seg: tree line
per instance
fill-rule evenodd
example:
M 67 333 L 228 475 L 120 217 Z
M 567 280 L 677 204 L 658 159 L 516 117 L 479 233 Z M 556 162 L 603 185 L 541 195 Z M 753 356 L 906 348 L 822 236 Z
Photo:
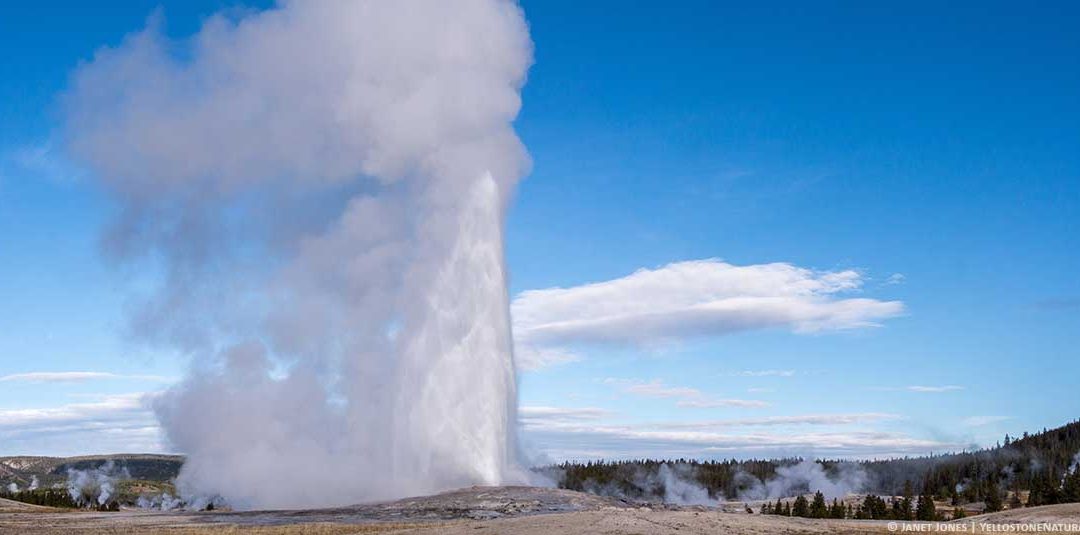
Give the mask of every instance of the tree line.
M 924 492 L 915 497 L 911 486 L 908 482 L 900 496 L 891 497 L 888 501 L 874 494 L 867 494 L 859 505 L 846 504 L 835 497 L 830 504 L 826 502 L 824 493 L 817 491 L 811 501 L 803 495 L 797 496 L 794 500 L 786 501 L 778 498 L 775 503 L 767 502 L 761 508 L 760 514 L 791 516 L 825 519 L 849 519 L 923 521 L 930 521 L 962 518 L 966 515 L 962 508 L 956 507 L 948 518 L 943 512 L 938 511 L 932 495 Z
M 115 500 L 111 500 L 107 503 L 88 507 L 75 501 L 66 489 L 46 488 L 45 489 L 23 490 L 12 492 L 8 490 L 0 490 L 0 498 L 36 505 L 61 508 L 91 508 L 100 511 L 119 511 L 119 503 Z
M 993 447 L 968 452 L 864 461 L 818 460 L 828 475 L 839 474 L 841 465 L 857 464 L 866 475 L 866 485 L 859 491 L 871 493 L 866 499 L 880 495 L 901 497 L 888 501 L 864 503 L 844 515 L 854 518 L 920 518 L 920 502 L 922 517 L 938 515 L 932 510 L 933 500 L 948 501 L 954 508 L 967 503 L 984 502 L 988 512 L 1006 507 L 1033 506 L 1080 501 L 1080 424 L 1080 419 L 1058 428 L 1018 437 L 1007 436 Z M 710 498 L 737 500 L 755 485 L 776 478 L 777 468 L 798 463 L 800 458 L 781 459 L 709 460 L 678 459 L 673 461 L 649 459 L 636 460 L 569 462 L 538 469 L 554 478 L 560 488 L 641 499 L 664 495 L 662 484 L 654 477 L 663 463 L 684 464 L 696 483 L 708 491 Z M 793 515 L 796 503 L 770 505 L 771 514 L 786 510 Z M 821 515 L 822 508 L 806 503 L 807 515 Z M 801 489 L 805 494 L 821 489 Z M 920 488 L 917 498 L 911 491 Z

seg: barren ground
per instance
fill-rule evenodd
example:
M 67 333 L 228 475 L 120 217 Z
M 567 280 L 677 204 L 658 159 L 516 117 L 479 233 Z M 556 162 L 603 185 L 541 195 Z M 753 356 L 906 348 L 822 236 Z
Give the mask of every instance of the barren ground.
M 617 500 L 561 490 L 520 487 L 477 487 L 427 497 L 413 498 L 390 503 L 315 510 L 195 513 L 191 512 L 153 512 L 130 510 L 113 513 L 63 511 L 0 500 L 0 533 L 83 534 L 106 534 L 162 533 L 181 535 L 225 534 L 266 535 L 426 534 L 516 535 L 594 534 L 637 535 L 703 533 L 762 534 L 890 533 L 888 521 L 818 520 L 724 512 L 700 508 L 643 507 Z M 976 532 L 1002 532 L 999 525 L 1031 522 L 1080 524 L 1080 503 L 1022 509 L 969 518 L 957 522 L 971 526 L 972 521 L 997 525 L 996 530 L 976 529 Z

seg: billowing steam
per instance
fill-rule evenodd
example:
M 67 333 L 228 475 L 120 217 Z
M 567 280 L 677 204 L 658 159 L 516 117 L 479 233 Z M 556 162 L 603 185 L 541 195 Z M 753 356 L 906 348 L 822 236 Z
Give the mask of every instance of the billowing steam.
M 695 481 L 690 465 L 663 463 L 658 470 L 658 477 L 664 489 L 664 502 L 681 505 L 714 505 L 716 500 L 710 498 L 708 490 Z
M 96 468 L 85 470 L 68 468 L 66 485 L 68 493 L 73 501 L 80 507 L 95 507 L 107 505 L 115 494 L 117 482 L 126 479 L 131 479 L 126 467 L 118 469 L 114 462 L 110 460 Z
M 867 484 L 867 475 L 863 468 L 854 462 L 842 462 L 835 465 L 832 474 L 827 473 L 822 464 L 811 460 L 804 460 L 796 464 L 777 467 L 775 476 L 764 482 L 746 473 L 742 482 L 744 490 L 739 494 L 739 500 L 757 500 L 781 498 L 821 491 L 827 499 L 842 498 L 849 494 L 864 491 Z
M 76 72 L 65 105 L 70 149 L 118 199 L 122 215 L 105 240 L 107 253 L 124 264 L 150 267 L 158 276 L 136 280 L 131 329 L 140 339 L 180 350 L 193 357 L 190 377 L 159 399 L 155 408 L 172 446 L 189 456 L 177 483 L 184 500 L 220 496 L 239 508 L 331 505 L 424 493 L 471 484 L 497 484 L 518 478 L 514 438 L 516 395 L 501 235 L 504 210 L 529 160 L 512 128 L 532 51 L 520 7 L 504 0 L 323 0 L 315 2 L 285 1 L 272 10 L 211 17 L 191 39 L 176 43 L 162 34 L 160 17 L 116 47 L 102 50 Z
M 620 477 L 602 482 L 590 479 L 583 482 L 581 490 L 592 494 L 615 497 L 632 501 L 657 502 L 678 505 L 715 505 L 717 500 L 711 497 L 708 490 L 698 482 L 694 466 L 681 462 L 663 462 L 654 469 L 638 466 L 630 473 L 622 473 Z M 565 472 L 553 466 L 540 469 L 540 473 L 553 487 L 565 478 Z
M 166 511 L 177 509 L 185 505 L 180 498 L 173 496 L 166 491 L 158 495 L 142 495 L 137 498 L 136 506 L 142 509 L 150 509 Z

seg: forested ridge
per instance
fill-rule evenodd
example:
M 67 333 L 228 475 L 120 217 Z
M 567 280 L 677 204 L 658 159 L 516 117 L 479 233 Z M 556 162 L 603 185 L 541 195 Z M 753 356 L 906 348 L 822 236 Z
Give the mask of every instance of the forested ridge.
M 854 465 L 860 474 L 858 486 L 851 491 L 870 495 L 857 507 L 846 507 L 839 503 L 822 502 L 823 496 L 768 503 L 764 512 L 808 516 L 837 516 L 867 518 L 908 518 L 941 516 L 934 508 L 933 500 L 957 506 L 978 502 L 986 512 L 1008 507 L 1031 506 L 1080 501 L 1080 424 L 1079 420 L 1057 428 L 1018 437 L 1007 436 L 994 447 L 961 453 L 862 461 L 816 460 L 827 476 L 840 477 Z M 618 495 L 641 499 L 664 495 L 663 480 L 654 476 L 664 464 L 684 467 L 682 473 L 706 490 L 710 498 L 730 500 L 744 499 L 754 491 L 754 487 L 776 479 L 780 468 L 800 464 L 801 458 L 722 460 L 701 461 L 692 459 L 567 462 L 540 470 L 552 476 L 561 488 Z M 808 484 L 791 489 L 789 497 L 820 491 Z M 766 496 L 772 500 L 781 496 Z

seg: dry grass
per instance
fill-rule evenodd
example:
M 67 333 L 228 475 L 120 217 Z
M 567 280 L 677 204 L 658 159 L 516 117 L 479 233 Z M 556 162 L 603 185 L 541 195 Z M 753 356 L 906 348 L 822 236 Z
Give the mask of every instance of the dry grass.
M 275 526 L 210 526 L 184 527 L 168 529 L 154 528 L 157 532 L 173 535 L 361 535 L 385 533 L 390 533 L 420 527 L 416 524 L 385 523 L 375 524 L 362 524 L 310 523 Z M 118 534 L 139 533 L 139 530 L 128 532 L 117 532 Z
M 183 535 L 360 535 L 396 533 L 421 527 L 438 528 L 436 524 L 426 524 L 422 525 L 397 523 L 363 524 L 305 523 L 274 526 L 203 525 L 189 526 L 136 525 L 90 526 L 82 527 L 74 525 L 35 528 L 34 533 L 46 535 L 54 534 L 79 535 L 101 534 L 106 535 L 133 535 L 150 534 Z M 6 533 L 1 525 L 0 533 Z
M 493 520 L 456 520 L 433 523 L 428 522 L 348 524 L 346 518 L 326 518 L 324 522 L 302 523 L 299 518 L 273 516 L 241 517 L 182 514 L 156 514 L 134 513 L 33 514 L 19 513 L 0 514 L 0 533 L 31 533 L 44 535 L 139 534 L 194 535 L 546 535 L 677 535 L 698 534 L 769 535 L 781 533 L 791 535 L 820 535 L 853 534 L 882 535 L 899 532 L 889 530 L 887 521 L 821 520 L 764 515 L 733 514 L 710 511 L 683 511 L 612 508 L 591 511 L 508 517 Z M 1000 533 L 993 524 L 1080 522 L 1080 504 L 1028 508 L 974 517 L 961 522 L 986 522 L 989 526 L 976 526 L 975 533 Z M 230 522 L 253 522 L 292 521 L 287 525 L 238 525 Z

